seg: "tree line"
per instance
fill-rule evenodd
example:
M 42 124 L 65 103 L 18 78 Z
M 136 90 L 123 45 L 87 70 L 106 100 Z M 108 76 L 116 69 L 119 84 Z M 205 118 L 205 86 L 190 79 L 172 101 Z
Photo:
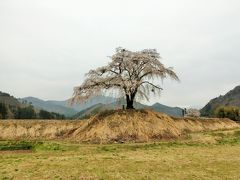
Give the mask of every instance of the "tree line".
M 50 112 L 43 110 L 36 111 L 32 105 L 31 104 L 23 107 L 15 107 L 7 106 L 6 104 L 2 103 L 0 103 L 0 119 L 9 119 L 10 117 L 10 116 L 15 119 L 65 119 L 65 116 L 61 114 L 53 112 Z
M 221 106 L 219 107 L 215 110 L 214 115 L 219 118 L 228 118 L 235 121 L 240 121 L 240 107 L 230 106 Z

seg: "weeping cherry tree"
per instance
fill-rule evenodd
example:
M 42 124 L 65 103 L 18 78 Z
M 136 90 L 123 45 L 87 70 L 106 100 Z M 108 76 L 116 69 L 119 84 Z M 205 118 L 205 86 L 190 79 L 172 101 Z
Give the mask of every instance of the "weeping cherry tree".
M 108 65 L 98 68 L 94 70 L 90 70 L 86 75 L 85 81 L 79 86 L 74 88 L 74 92 L 70 102 L 74 103 L 79 102 L 84 102 L 92 97 L 97 96 L 111 91 L 118 92 L 119 97 L 125 97 L 127 106 L 127 109 L 134 109 L 133 102 L 134 104 L 134 100 L 148 100 L 151 93 L 159 96 L 162 89 L 159 84 L 155 84 L 156 80 L 162 80 L 168 77 L 172 78 L 174 80 L 179 81 L 178 77 L 171 67 L 168 68 L 163 65 L 160 61 L 161 58 L 158 52 L 154 49 L 147 49 L 140 51 L 134 52 L 121 48 L 117 48 L 115 54 L 110 57 L 111 61 Z

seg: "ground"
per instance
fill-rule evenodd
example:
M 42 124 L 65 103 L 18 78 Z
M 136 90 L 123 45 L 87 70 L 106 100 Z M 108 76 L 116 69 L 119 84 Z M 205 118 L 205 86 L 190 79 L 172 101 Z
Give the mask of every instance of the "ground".
M 217 131 L 197 133 L 190 134 L 187 139 L 178 140 L 169 142 L 143 143 L 138 144 L 134 143 L 124 144 L 98 145 L 81 144 L 57 141 L 33 141 L 29 142 L 19 141 L 0 141 L 0 179 L 240 179 L 240 129 L 234 129 L 236 130 Z

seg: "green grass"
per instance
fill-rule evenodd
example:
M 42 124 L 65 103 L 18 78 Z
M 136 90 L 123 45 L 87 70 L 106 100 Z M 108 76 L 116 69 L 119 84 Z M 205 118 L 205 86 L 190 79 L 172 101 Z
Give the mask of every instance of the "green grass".
M 63 144 L 58 142 L 40 141 L 0 141 L 0 152 L 3 151 L 9 151 L 26 150 L 30 150 L 34 152 L 45 151 L 63 151 L 72 150 L 76 149 L 76 146 Z
M 0 141 L 0 151 L 15 150 L 29 150 L 33 148 L 33 144 L 29 142 L 21 141 Z
M 237 130 L 236 132 L 235 130 L 233 134 L 225 135 L 224 134 L 222 135 L 223 134 L 220 135 L 221 137 L 218 141 L 219 144 L 227 144 L 236 145 L 240 145 L 240 130 Z
M 191 134 L 187 140 L 183 140 L 167 142 L 128 144 L 93 145 L 51 141 L 0 141 L 0 150 L 5 150 L 0 152 L 0 179 L 240 179 L 240 170 L 239 166 L 240 162 L 240 129 L 235 130 L 198 133 Z M 31 153 L 19 152 L 15 150 L 32 150 Z

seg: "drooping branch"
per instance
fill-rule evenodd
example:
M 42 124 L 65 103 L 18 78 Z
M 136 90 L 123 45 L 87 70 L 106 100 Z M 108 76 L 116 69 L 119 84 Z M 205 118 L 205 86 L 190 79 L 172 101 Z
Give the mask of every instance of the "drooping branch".
M 160 56 L 155 49 L 148 49 L 140 51 L 134 52 L 122 48 L 118 48 L 113 56 L 110 57 L 112 61 L 106 66 L 101 67 L 90 71 L 86 74 L 86 78 L 82 85 L 74 88 L 74 93 L 72 98 L 72 102 L 83 102 L 88 99 L 92 97 L 111 90 L 114 91 L 118 91 L 122 96 L 124 92 L 126 98 L 130 101 L 134 101 L 135 97 L 142 99 L 149 99 L 150 93 L 155 93 L 155 89 L 160 92 L 163 89 L 159 86 L 155 85 L 152 81 L 159 78 L 162 79 L 169 77 L 175 80 L 179 81 L 178 77 L 172 68 L 166 68 L 160 61 Z
M 152 82 L 145 81 L 141 83 L 141 85 L 145 84 L 145 83 L 150 85 L 155 88 L 160 90 L 164 90 L 162 88 L 158 86 L 151 83 Z

